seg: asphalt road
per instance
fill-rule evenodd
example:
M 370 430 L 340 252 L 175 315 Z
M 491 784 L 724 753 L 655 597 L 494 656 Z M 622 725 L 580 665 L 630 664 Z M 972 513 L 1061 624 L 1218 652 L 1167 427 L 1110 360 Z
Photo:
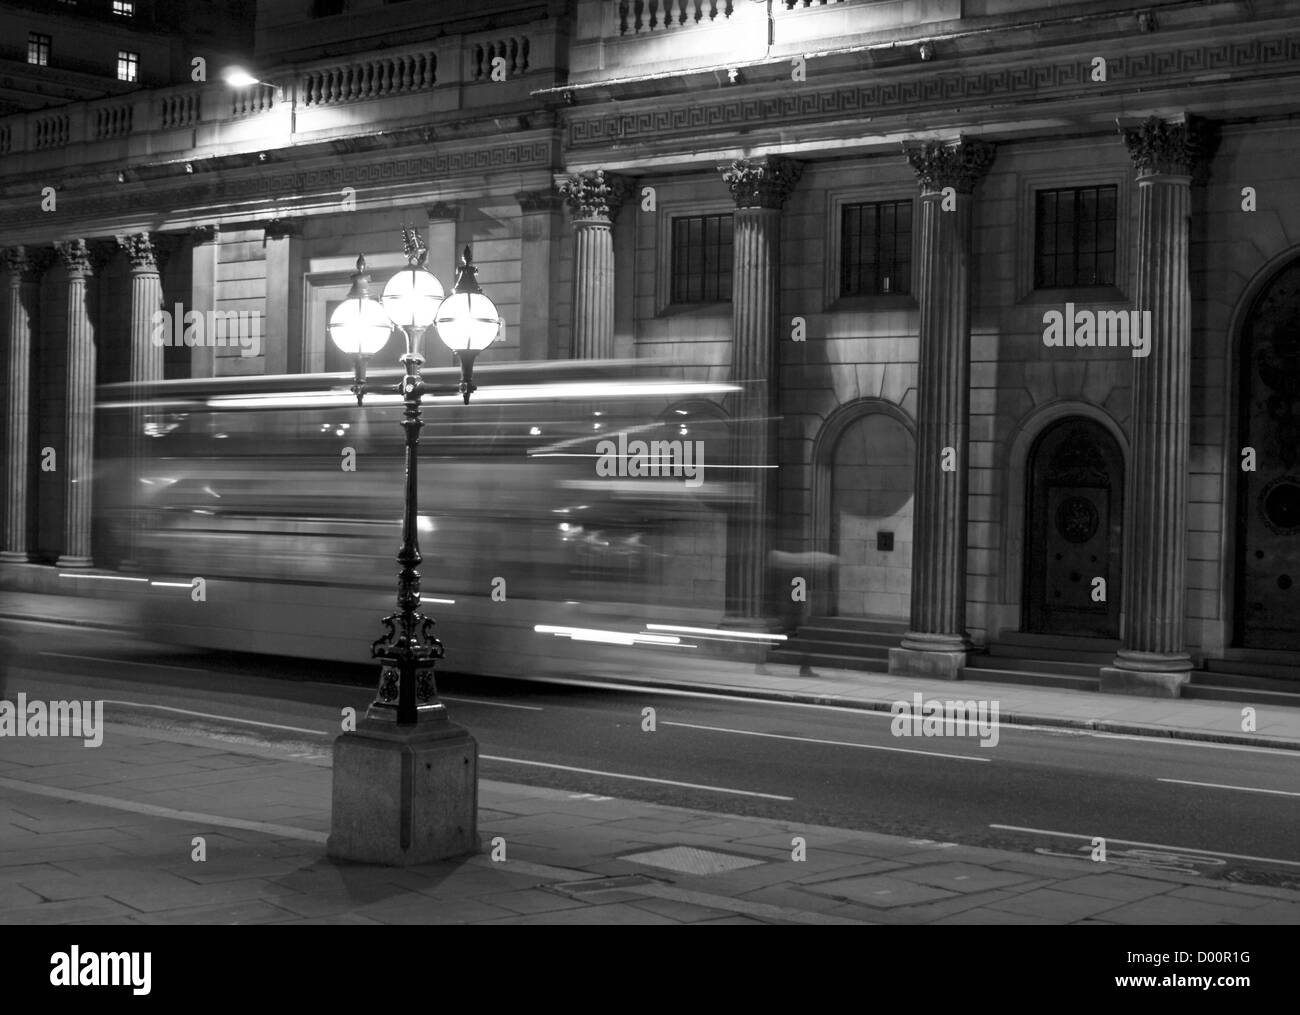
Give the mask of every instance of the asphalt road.
M 442 675 L 439 686 L 454 720 L 470 728 L 479 742 L 482 777 L 709 810 L 1018 850 L 1087 855 L 1094 837 L 1105 837 L 1109 854 L 1134 864 L 1195 869 L 1209 877 L 1300 887 L 1300 752 L 1006 725 L 999 728 L 996 745 L 982 746 L 976 737 L 895 737 L 888 713 L 686 694 Z M 143 722 L 303 743 L 323 754 L 349 706 L 362 713 L 372 697 L 371 667 L 325 667 L 282 659 L 183 652 L 104 632 L 37 623 L 17 623 L 5 694 L 44 698 L 103 697 L 108 721 Z M 645 709 L 654 709 L 654 731 L 650 731 Z

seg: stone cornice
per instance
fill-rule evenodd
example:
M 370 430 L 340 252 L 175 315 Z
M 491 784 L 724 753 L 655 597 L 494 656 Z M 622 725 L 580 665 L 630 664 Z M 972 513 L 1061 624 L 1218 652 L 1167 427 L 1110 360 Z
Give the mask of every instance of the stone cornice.
M 722 177 L 729 189 L 738 209 L 754 208 L 781 209 L 801 176 L 803 164 L 796 160 L 775 156 L 758 159 L 737 160 L 728 167 L 722 167 Z
M 232 216 L 246 222 L 251 217 L 246 206 L 256 202 L 276 203 L 278 209 L 306 212 L 337 208 L 342 188 L 392 191 L 407 185 L 414 190 L 427 188 L 430 179 L 445 180 L 449 178 L 481 179 L 486 173 L 549 169 L 555 164 L 556 142 L 552 137 L 362 162 L 337 160 L 307 169 L 276 171 L 266 167 L 223 174 L 216 172 L 179 178 L 175 187 L 157 186 L 112 190 L 64 190 L 59 193 L 60 220 L 78 229 L 81 224 L 118 218 L 137 221 L 162 213 L 181 218 L 187 208 L 230 208 Z M 26 197 L 0 209 L 0 227 L 16 232 L 33 223 Z
M 1206 156 L 1206 132 L 1204 123 L 1195 117 L 1188 117 L 1181 121 L 1168 121 L 1153 116 L 1139 126 L 1123 129 L 1122 134 L 1138 177 L 1161 174 L 1194 176 Z
M 962 138 L 954 142 L 930 141 L 906 147 L 905 154 L 918 179 L 922 193 L 936 193 L 950 187 L 960 193 L 972 193 L 976 184 L 988 171 L 994 161 L 995 149 L 993 145 L 977 139 Z
M 612 223 L 617 217 L 620 207 L 633 191 L 633 181 L 628 177 L 602 170 L 596 170 L 568 176 L 556 176 L 555 181 L 556 188 L 576 220 L 602 220 Z
M 575 108 L 564 113 L 566 149 L 579 150 L 618 145 L 622 150 L 678 137 L 723 136 L 743 132 L 748 145 L 756 142 L 761 124 L 776 137 L 787 123 L 806 128 L 822 123 L 858 122 L 869 116 L 875 133 L 885 133 L 896 112 L 901 123 L 928 109 L 961 109 L 967 122 L 978 122 L 981 105 L 1041 104 L 1073 99 L 1097 86 L 1091 79 L 1093 54 L 1080 55 L 1076 49 L 1058 60 L 999 57 L 975 58 L 959 67 L 941 63 L 926 65 L 924 72 L 902 66 L 864 80 L 841 76 L 821 82 L 814 77 L 794 89 L 787 83 L 765 86 L 763 95 L 742 88 L 686 94 L 662 94 Z M 1116 97 L 1196 85 L 1198 80 L 1214 74 L 1212 100 L 1216 101 L 1225 84 L 1217 76 L 1243 70 L 1300 75 L 1300 34 L 1275 32 L 1260 37 L 1213 40 L 1192 44 L 1175 41 L 1139 52 L 1107 54 L 1108 94 Z M 1163 41 L 1159 33 L 1140 37 L 1149 46 Z

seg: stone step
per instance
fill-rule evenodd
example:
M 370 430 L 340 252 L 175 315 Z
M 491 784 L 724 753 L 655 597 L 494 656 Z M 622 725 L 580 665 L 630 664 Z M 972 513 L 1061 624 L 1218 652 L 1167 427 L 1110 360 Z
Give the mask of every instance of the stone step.
M 1100 672 L 1101 664 L 1092 662 L 1070 662 L 1058 660 L 1046 660 L 1041 658 L 995 657 L 981 654 L 969 656 L 967 663 L 968 667 L 1018 671 L 1023 672 L 1085 677 L 1100 680 Z
M 1037 644 L 1027 645 L 999 641 L 988 644 L 988 656 L 998 659 L 1015 659 L 1069 663 L 1083 663 L 1100 666 L 1111 665 L 1115 657 L 1114 651 L 1066 647 L 1054 648 L 1048 645 Z M 1090 639 L 1063 639 L 1067 641 L 1088 642 L 1095 646 L 1096 642 Z
M 844 631 L 878 634 L 894 634 L 900 636 L 908 630 L 907 622 L 893 619 L 868 617 L 864 618 L 813 616 L 799 627 L 814 627 Z
M 1300 695 L 1300 682 L 1254 673 L 1226 673 L 1208 670 L 1199 670 L 1192 673 L 1188 686 L 1212 686 Z
M 829 627 L 817 624 L 800 626 L 791 640 L 848 645 L 859 645 L 883 648 L 898 647 L 903 633 L 882 633 Z
M 846 655 L 815 651 L 802 651 L 783 648 L 769 652 L 768 662 L 797 666 L 813 666 L 849 670 L 863 670 L 875 673 L 888 673 L 888 659 L 886 655 L 878 659 L 859 655 Z
M 1181 696 L 1187 699 L 1218 700 L 1253 705 L 1267 705 L 1300 708 L 1300 691 L 1285 692 L 1258 690 L 1245 687 L 1232 687 L 1192 682 L 1182 688 Z
M 1067 674 L 1057 674 L 1049 672 L 990 668 L 969 665 L 961 667 L 960 674 L 963 680 L 1049 687 L 1075 690 L 1098 691 L 1100 684 L 1099 678 Z
M 1220 674 L 1227 676 L 1242 676 L 1273 679 L 1292 682 L 1300 690 L 1300 666 L 1255 660 L 1219 659 L 1206 659 L 1205 664 L 1205 673 Z M 1229 683 L 1225 680 L 1215 683 Z

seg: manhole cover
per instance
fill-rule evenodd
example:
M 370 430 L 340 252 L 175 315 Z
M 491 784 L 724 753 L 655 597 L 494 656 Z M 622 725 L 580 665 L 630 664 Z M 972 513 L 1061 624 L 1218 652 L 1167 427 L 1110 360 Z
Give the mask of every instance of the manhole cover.
M 684 874 L 706 875 L 764 864 L 764 860 L 689 847 L 679 846 L 623 856 L 620 859 L 665 869 Z

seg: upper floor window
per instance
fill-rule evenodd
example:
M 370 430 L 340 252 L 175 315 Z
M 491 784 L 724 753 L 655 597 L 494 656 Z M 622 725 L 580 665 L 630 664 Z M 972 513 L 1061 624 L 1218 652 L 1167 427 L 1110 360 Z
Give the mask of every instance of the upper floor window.
M 867 296 L 910 293 L 912 249 L 912 200 L 851 204 L 843 205 L 841 215 L 840 278 L 839 296 Z
M 139 54 L 127 51 L 118 51 L 117 58 L 117 79 L 126 82 L 137 82 L 139 70 Z
M 337 15 L 343 13 L 345 5 L 344 0 L 313 0 L 311 14 L 315 18 L 325 17 Z
M 1035 228 L 1034 288 L 1113 286 L 1116 278 L 1117 186 L 1109 185 L 1077 188 L 1041 190 L 1036 193 Z
M 130 0 L 113 0 L 112 7 L 113 14 L 125 17 L 133 17 L 135 12 L 134 8 L 135 4 Z
M 672 221 L 671 303 L 690 303 L 730 301 L 732 294 L 733 238 L 733 214 L 724 214 L 678 217 Z
M 33 32 L 28 34 L 28 53 L 27 62 L 34 65 L 47 66 L 49 62 L 52 42 L 51 36 Z

